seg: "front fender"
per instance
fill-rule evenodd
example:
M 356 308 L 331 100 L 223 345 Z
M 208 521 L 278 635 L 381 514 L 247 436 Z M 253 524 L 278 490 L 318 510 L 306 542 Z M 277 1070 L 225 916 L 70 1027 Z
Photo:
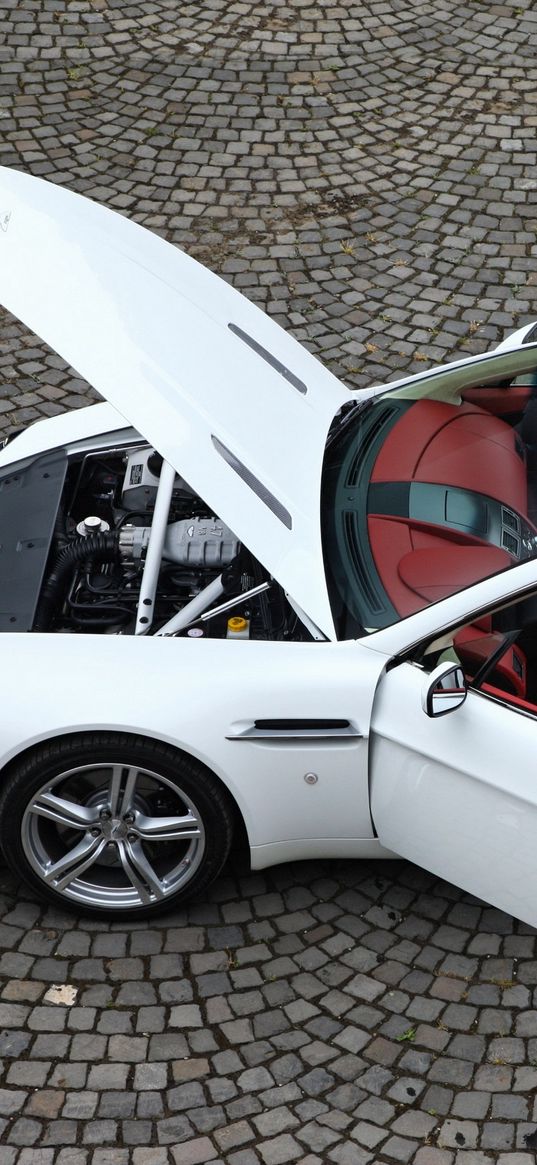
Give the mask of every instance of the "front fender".
M 4 635 L 3 646 L 9 661 L 0 678 L 0 772 L 23 752 L 41 742 L 67 733 L 105 730 L 131 732 L 163 741 L 188 753 L 212 770 L 228 789 L 242 815 L 251 846 L 308 837 L 373 837 L 367 794 L 367 734 L 372 696 L 384 660 L 357 644 L 278 643 L 179 638 L 50 634 Z M 258 719 L 347 719 L 360 729 L 364 739 L 262 742 L 232 739 Z M 312 786 L 303 779 L 313 769 L 318 779 Z

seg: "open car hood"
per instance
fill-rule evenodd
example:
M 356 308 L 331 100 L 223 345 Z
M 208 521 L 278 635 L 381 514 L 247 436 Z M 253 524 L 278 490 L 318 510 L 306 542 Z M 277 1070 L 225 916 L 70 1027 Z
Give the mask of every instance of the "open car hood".
M 160 452 L 233 530 L 326 636 L 333 637 L 334 631 L 324 574 L 320 529 L 320 480 L 327 431 L 335 414 L 350 395 L 347 388 L 278 325 L 225 282 L 172 245 L 124 217 L 61 187 L 13 170 L 0 168 L 0 302 L 61 355 Z
M 87 199 L 41 179 L 0 167 L 0 302 L 61 355 L 177 470 L 274 576 L 294 601 L 329 639 L 335 635 L 324 571 L 320 525 L 320 489 L 323 457 L 329 426 L 343 403 L 387 391 L 386 386 L 352 393 L 305 349 L 257 307 L 200 264 L 143 227 Z M 447 399 L 473 383 L 491 383 L 535 367 L 534 325 L 516 336 L 492 355 L 470 357 L 390 384 L 388 389 L 417 400 L 441 379 Z

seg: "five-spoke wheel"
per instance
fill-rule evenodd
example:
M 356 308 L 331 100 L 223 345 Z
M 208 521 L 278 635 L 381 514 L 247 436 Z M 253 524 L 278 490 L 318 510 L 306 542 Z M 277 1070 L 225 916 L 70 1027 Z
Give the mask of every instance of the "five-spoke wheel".
M 137 737 L 110 733 L 72 737 L 42 746 L 12 772 L 0 797 L 0 839 L 8 862 L 48 898 L 113 916 L 122 913 L 141 918 L 183 901 L 209 884 L 221 868 L 229 852 L 232 834 L 232 812 L 224 790 L 204 767 L 167 746 Z

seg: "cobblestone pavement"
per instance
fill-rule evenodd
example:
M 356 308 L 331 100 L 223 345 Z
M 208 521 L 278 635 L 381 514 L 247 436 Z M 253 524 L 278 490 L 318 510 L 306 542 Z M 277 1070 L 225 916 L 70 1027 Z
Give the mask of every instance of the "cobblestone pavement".
M 181 245 L 266 308 L 353 387 L 490 347 L 512 328 L 537 316 L 536 226 L 537 91 L 534 73 L 537 13 L 531 0 L 499 4 L 470 0 L 370 0 L 366 2 L 219 0 L 177 4 L 176 0 L 0 0 L 0 162 L 49 178 L 125 212 Z M 152 926 L 110 927 L 43 909 L 3 873 L 0 888 L 0 1165 L 192 1165 L 209 1160 L 237 1165 L 406 1163 L 421 1165 L 524 1165 L 530 1158 L 524 1139 L 537 1123 L 537 952 L 534 932 L 406 863 L 332 863 L 284 866 L 255 877 L 232 866 L 207 899 Z M 0 428 L 9 429 L 93 399 L 87 384 L 5 314 L 0 334 Z
M 537 1078 L 537 1012 L 533 1006 L 537 975 L 534 932 L 405 863 L 326 862 L 288 865 L 259 876 L 229 870 L 206 900 L 151 925 L 108 926 L 39 908 L 5 876 L 2 884 L 0 1046 L 4 1073 L 0 1083 L 0 1162 L 24 1165 L 187 1165 L 214 1160 L 236 1165 L 414 1163 L 424 1165 L 526 1164 L 524 1135 L 534 1131 Z M 56 1001 L 60 987 L 72 988 L 69 1007 Z

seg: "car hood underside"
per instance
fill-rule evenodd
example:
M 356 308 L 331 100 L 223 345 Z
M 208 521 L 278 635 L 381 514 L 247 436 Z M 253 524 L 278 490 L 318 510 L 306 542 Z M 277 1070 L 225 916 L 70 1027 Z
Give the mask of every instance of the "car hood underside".
M 141 226 L 70 191 L 16 171 L 0 168 L 0 302 L 60 354 L 165 457 L 270 571 L 325 635 L 332 638 L 334 631 L 323 566 L 320 527 L 320 483 L 325 442 L 332 418 L 352 394 L 326 368 L 264 313 L 200 264 Z

